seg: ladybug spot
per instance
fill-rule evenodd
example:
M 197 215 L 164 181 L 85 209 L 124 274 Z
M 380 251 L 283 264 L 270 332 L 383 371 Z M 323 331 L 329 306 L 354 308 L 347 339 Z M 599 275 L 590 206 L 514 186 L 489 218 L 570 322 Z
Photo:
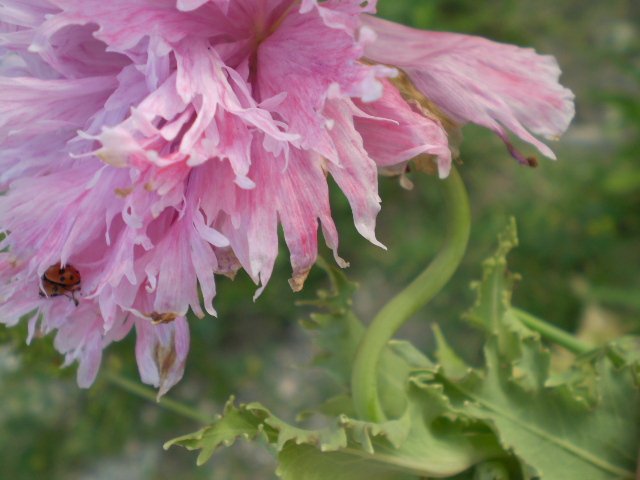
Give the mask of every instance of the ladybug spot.
M 61 283 L 62 282 L 65 282 L 66 280 L 65 276 L 63 274 L 60 278 Z
M 65 273 L 65 268 L 60 268 L 59 270 L 59 274 L 62 275 Z

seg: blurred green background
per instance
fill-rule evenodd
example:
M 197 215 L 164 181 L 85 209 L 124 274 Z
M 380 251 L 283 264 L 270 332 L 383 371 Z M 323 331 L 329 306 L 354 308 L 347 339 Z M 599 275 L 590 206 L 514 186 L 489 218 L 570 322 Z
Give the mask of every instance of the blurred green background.
M 577 116 L 567 135 L 554 147 L 560 161 L 541 160 L 538 169 L 522 168 L 512 161 L 500 141 L 489 132 L 473 127 L 465 127 L 460 168 L 470 191 L 474 221 L 469 253 L 451 284 L 400 333 L 424 348 L 431 348 L 430 322 L 438 322 L 456 347 L 472 362 L 478 358 L 480 336 L 461 321 L 459 316 L 473 301 L 468 283 L 480 274 L 480 262 L 494 247 L 495 236 L 512 214 L 518 218 L 521 246 L 511 257 L 511 269 L 524 275 L 515 292 L 515 303 L 563 328 L 600 341 L 626 333 L 640 333 L 640 15 L 640 2 L 629 0 L 498 0 L 486 3 L 469 0 L 379 0 L 380 15 L 415 27 L 463 32 L 526 46 L 557 56 L 564 71 L 562 80 L 577 96 Z M 198 428 L 198 424 L 123 391 L 104 378 L 107 371 L 137 380 L 133 336 L 106 351 L 102 374 L 90 391 L 76 388 L 74 368 L 60 370 L 61 358 L 53 350 L 50 337 L 25 347 L 25 328 L 0 329 L 0 479 L 273 479 L 274 462 L 266 450 L 242 441 L 197 469 L 194 454 L 181 449 L 161 450 L 163 441 Z M 219 279 L 218 319 L 192 320 L 192 346 L 184 379 L 168 396 L 212 414 L 219 412 L 228 395 L 235 392 L 242 401 L 259 400 L 284 416 L 313 403 L 321 377 L 302 368 L 312 355 L 308 339 L 296 322 L 306 313 L 293 302 L 310 297 L 325 284 L 325 277 L 315 268 L 302 294 L 291 294 L 286 281 L 290 274 L 286 249 L 282 250 L 272 282 L 256 303 L 251 301 L 255 288 L 243 273 L 234 281 Z M 362 285 L 355 302 L 365 321 L 415 274 L 439 246 L 442 222 L 435 179 L 417 179 L 414 191 L 404 191 L 395 179 L 381 179 L 382 210 L 378 232 L 388 251 L 377 249 L 355 234 L 348 206 L 337 190 L 333 194 L 335 216 L 341 235 L 341 255 L 350 261 L 349 277 Z

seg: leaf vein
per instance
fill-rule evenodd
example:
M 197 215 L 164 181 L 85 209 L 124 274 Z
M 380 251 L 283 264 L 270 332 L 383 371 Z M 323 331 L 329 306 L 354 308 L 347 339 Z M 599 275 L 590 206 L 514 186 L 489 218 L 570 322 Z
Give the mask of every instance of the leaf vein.
M 591 452 L 567 442 L 548 433 L 513 416 L 508 414 L 504 410 L 485 399 L 457 385 L 456 388 L 462 393 L 496 414 L 503 417 L 531 433 L 563 449 L 587 462 L 603 470 L 625 478 L 633 478 L 634 472 L 619 467 L 609 462 L 598 457 Z

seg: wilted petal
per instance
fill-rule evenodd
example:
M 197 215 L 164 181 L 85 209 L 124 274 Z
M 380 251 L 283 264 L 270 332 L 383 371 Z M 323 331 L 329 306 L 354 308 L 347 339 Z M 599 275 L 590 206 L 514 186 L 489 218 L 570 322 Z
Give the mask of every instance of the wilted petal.
M 188 325 L 184 317 L 179 317 L 167 324 L 153 324 L 149 319 L 135 319 L 137 337 L 136 346 L 136 357 L 141 378 L 145 382 L 158 388 L 158 397 L 162 396 L 181 379 L 185 368 L 186 358 L 189 348 L 189 334 Z
M 365 15 L 363 22 L 377 33 L 377 39 L 366 46 L 365 55 L 372 60 L 397 66 L 405 71 L 418 89 L 454 120 L 461 123 L 473 122 L 493 130 L 510 146 L 504 128 L 510 130 L 523 140 L 535 146 L 547 157 L 555 158 L 553 152 L 528 131 L 553 140 L 565 131 L 574 115 L 573 94 L 558 83 L 560 70 L 554 57 L 538 55 L 534 50 L 494 42 L 478 37 L 450 33 L 421 31 Z M 520 161 L 525 160 L 514 150 L 513 152 Z

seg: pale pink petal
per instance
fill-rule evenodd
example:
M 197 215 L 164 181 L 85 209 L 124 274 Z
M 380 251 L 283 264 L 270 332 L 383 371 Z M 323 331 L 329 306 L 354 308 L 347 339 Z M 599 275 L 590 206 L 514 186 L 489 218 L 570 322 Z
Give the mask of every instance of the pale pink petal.
M 227 13 L 231 2 L 231 0 L 177 0 L 177 6 L 178 10 L 183 11 L 190 11 L 195 10 L 206 4 L 211 3 L 219 6 L 224 13 Z
M 377 1 L 372 0 L 361 2 L 355 2 L 336 0 L 319 1 L 317 0 L 302 0 L 299 12 L 304 13 L 310 12 L 313 8 L 317 9 L 325 24 L 333 28 L 340 28 L 352 34 L 360 25 L 359 19 L 361 13 L 375 13 Z
M 93 383 L 98 373 L 102 358 L 103 346 L 100 337 L 94 334 L 91 338 L 86 341 L 84 346 L 82 355 L 80 358 L 77 373 L 77 382 L 79 387 L 84 388 L 89 388 Z
M 356 106 L 367 115 L 357 115 L 355 119 L 355 127 L 363 139 L 363 146 L 379 167 L 389 167 L 407 161 L 416 156 L 424 153 L 435 156 L 438 162 L 440 177 L 447 177 L 451 166 L 451 152 L 448 145 L 447 135 L 441 124 L 436 120 L 425 116 L 412 109 L 392 84 L 384 80 L 384 94 L 379 101 L 367 103 L 359 101 L 355 101 Z
M 323 169 L 323 159 L 318 155 L 294 150 L 291 155 L 286 170 L 280 174 L 281 179 L 277 191 L 277 201 L 279 217 L 283 227 L 285 240 L 290 250 L 290 257 L 293 273 L 290 283 L 294 291 L 302 289 L 304 281 L 317 258 L 317 241 L 318 219 L 322 224 L 323 232 L 328 245 L 334 252 L 336 259 L 342 266 L 346 265 L 337 255 L 338 238 L 336 229 L 331 217 L 328 188 Z
M 222 231 L 230 240 L 238 259 L 252 279 L 261 286 L 256 295 L 260 294 L 270 279 L 278 252 L 277 226 L 278 222 L 276 198 L 276 190 L 266 182 L 257 183 L 255 188 L 248 190 L 236 188 L 235 211 L 223 224 Z M 278 166 L 270 153 L 262 152 L 254 146 L 253 157 L 255 159 L 250 176 L 267 179 L 271 178 Z
M 211 305 L 215 292 L 213 274 L 218 267 L 212 246 L 223 247 L 230 243 L 221 234 L 205 224 L 201 212 L 187 212 L 182 218 L 172 219 L 177 216 L 178 212 L 163 214 L 164 218 L 158 221 L 171 223 L 162 228 L 164 236 L 155 246 L 140 259 L 140 264 L 144 270 L 148 284 L 146 288 L 148 293 L 154 293 L 153 311 L 162 314 L 168 313 L 178 316 L 185 316 L 190 306 L 197 316 L 203 317 L 198 296 L 197 285 L 199 280 L 205 296 L 207 310 L 211 313 L 216 313 Z
M 83 388 L 89 388 L 94 381 L 100 367 L 103 349 L 112 341 L 121 339 L 132 328 L 132 323 L 125 315 L 121 314 L 117 328 L 112 331 L 104 333 L 101 327 L 102 321 L 100 313 L 90 302 L 83 302 L 79 307 L 70 309 L 67 319 L 62 324 L 55 326 L 57 333 L 54 342 L 56 349 L 65 354 L 65 366 L 78 360 L 79 364 L 77 375 L 78 385 Z M 43 329 L 44 333 L 55 327 L 47 325 L 46 320 Z M 59 304 L 69 303 L 67 298 L 60 298 Z M 53 312 L 49 312 L 50 319 Z
M 71 25 L 85 25 L 96 22 L 100 27 L 94 36 L 110 46 L 112 49 L 122 51 L 136 47 L 142 39 L 150 35 L 160 35 L 168 42 L 177 42 L 193 32 L 203 31 L 203 21 L 200 17 L 177 11 L 174 0 L 138 0 L 134 2 L 126 0 L 111 0 L 107 2 L 79 0 L 49 0 L 62 11 L 50 16 L 43 22 L 34 41 L 32 49 L 37 51 L 46 48 L 52 35 L 56 32 Z M 153 32 L 148 29 L 150 25 L 154 26 Z
M 363 16 L 363 22 L 377 33 L 376 42 L 367 44 L 365 54 L 371 60 L 400 67 L 407 73 L 417 88 L 454 120 L 461 123 L 470 122 L 484 126 L 496 132 L 510 146 L 504 128 L 510 130 L 523 140 L 535 146 L 547 157 L 555 158 L 553 152 L 528 131 L 553 140 L 565 131 L 574 115 L 573 94 L 558 83 L 560 70 L 554 57 L 539 55 L 532 50 L 494 42 L 482 38 L 450 33 L 421 31 L 369 16 Z M 519 161 L 527 161 L 513 150 Z
M 29 78 L 13 78 L 9 79 L 0 77 L 0 110 L 4 113 L 0 119 L 0 142 L 11 136 L 22 139 L 28 134 L 32 135 L 37 127 L 41 133 L 58 132 L 62 129 L 70 130 L 82 128 L 91 115 L 102 106 L 116 85 L 115 79 L 111 77 L 96 77 L 74 80 L 44 80 Z
M 367 81 L 367 71 L 372 68 L 355 62 L 362 55 L 362 49 L 346 31 L 329 27 L 318 13 L 313 11 L 308 13 L 291 13 L 282 23 L 279 29 L 262 43 L 258 51 L 257 66 L 257 87 L 262 98 L 272 97 L 284 91 L 288 94 L 274 111 L 284 119 L 289 126 L 289 131 L 301 135 L 300 148 L 313 150 L 336 162 L 338 155 L 327 128 L 327 120 L 321 113 L 329 95 L 334 92 L 342 92 L 347 95 L 362 93 L 362 84 Z M 296 45 L 296 49 L 291 49 L 292 44 Z
M 209 2 L 209 0 L 177 0 L 177 6 L 178 10 L 183 11 L 189 11 L 194 10 L 205 4 Z
M 340 158 L 340 164 L 328 162 L 327 169 L 349 201 L 353 212 L 355 226 L 359 233 L 373 243 L 384 248 L 382 244 L 375 238 L 375 221 L 377 214 L 380 210 L 380 198 L 377 192 L 377 171 L 375 162 L 371 159 L 363 144 L 362 139 L 354 127 L 352 115 L 352 106 L 344 102 L 332 101 L 325 106 L 325 113 L 334 122 L 330 134 Z

